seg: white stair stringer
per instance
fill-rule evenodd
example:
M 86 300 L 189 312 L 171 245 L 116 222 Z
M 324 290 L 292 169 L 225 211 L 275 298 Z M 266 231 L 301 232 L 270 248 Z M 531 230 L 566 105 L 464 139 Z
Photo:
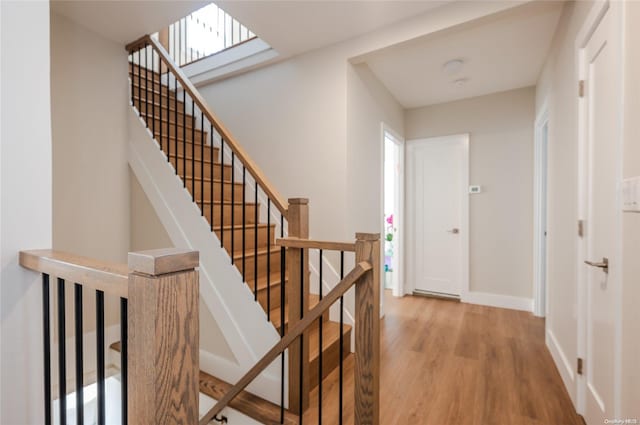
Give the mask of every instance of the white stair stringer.
M 280 336 L 268 320 L 266 314 L 259 303 L 255 302 L 253 294 L 243 281 L 237 267 L 231 264 L 229 255 L 220 245 L 219 240 L 204 217 L 170 164 L 135 109 L 129 108 L 129 164 L 172 241 L 175 247 L 192 249 L 200 251 L 200 295 L 222 332 L 236 360 L 223 358 L 209 353 L 201 353 L 201 365 L 203 370 L 228 382 L 236 382 L 271 348 L 279 341 Z M 276 361 L 246 389 L 274 403 L 280 403 L 280 362 Z M 206 365 L 216 370 L 206 370 Z

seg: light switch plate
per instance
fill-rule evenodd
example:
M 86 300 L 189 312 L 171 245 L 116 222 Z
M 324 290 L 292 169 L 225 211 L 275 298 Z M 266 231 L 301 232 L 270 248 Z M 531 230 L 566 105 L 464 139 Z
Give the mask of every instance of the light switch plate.
M 640 212 L 640 177 L 636 177 L 623 180 L 622 187 L 623 211 L 626 212 Z

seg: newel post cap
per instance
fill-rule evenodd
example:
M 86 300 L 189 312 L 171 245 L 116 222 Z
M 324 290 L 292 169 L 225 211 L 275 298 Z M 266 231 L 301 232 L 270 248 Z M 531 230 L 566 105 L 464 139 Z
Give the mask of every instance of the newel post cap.
M 356 240 L 361 241 L 376 241 L 380 239 L 380 233 L 356 233 Z
M 128 264 L 130 271 L 155 276 L 183 271 L 192 270 L 196 268 L 199 264 L 199 251 L 185 249 L 169 248 L 164 249 L 157 249 L 144 251 L 132 252 L 128 253 Z

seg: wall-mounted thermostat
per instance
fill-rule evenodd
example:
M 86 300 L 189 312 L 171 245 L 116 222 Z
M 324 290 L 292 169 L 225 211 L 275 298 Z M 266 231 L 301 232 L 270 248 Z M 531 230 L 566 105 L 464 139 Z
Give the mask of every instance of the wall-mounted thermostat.
M 622 186 L 623 211 L 628 212 L 640 212 L 640 177 L 634 177 L 623 181 Z
M 478 194 L 482 192 L 482 190 L 481 186 L 477 185 L 472 185 L 474 186 L 469 186 L 469 194 Z

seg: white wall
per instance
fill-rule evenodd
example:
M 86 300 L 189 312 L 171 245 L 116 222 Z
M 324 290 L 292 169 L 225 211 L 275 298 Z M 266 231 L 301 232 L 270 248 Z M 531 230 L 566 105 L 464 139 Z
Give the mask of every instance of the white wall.
M 575 51 L 575 39 L 591 7 L 592 2 L 570 2 L 565 5 L 552 46 L 537 87 L 536 104 L 538 111 L 547 101 L 549 109 L 548 180 L 548 235 L 547 292 L 548 296 L 546 326 L 549 347 L 572 400 L 576 401 L 576 388 L 574 370 L 577 353 L 577 277 L 576 273 L 577 255 L 576 237 L 578 194 L 578 172 L 577 97 Z
M 624 214 L 623 222 L 623 351 L 622 367 L 623 371 L 621 410 L 621 418 L 640 418 L 640 365 L 638 361 L 640 357 L 640 292 L 640 263 L 638 259 L 640 251 L 640 214 L 636 213 Z M 640 133 L 640 80 L 640 55 L 637 50 L 640 45 L 640 3 L 628 2 L 625 6 L 625 53 L 626 57 L 625 74 L 625 122 L 623 178 L 640 176 L 640 141 L 638 137 Z
M 347 66 L 347 81 L 348 85 L 347 98 L 347 190 L 349 194 L 347 201 L 347 235 L 353 235 L 358 232 L 380 233 L 383 214 L 381 185 L 382 179 L 382 123 L 386 124 L 400 136 L 404 137 L 404 110 L 393 96 L 375 76 L 366 64 Z
M 470 196 L 469 205 L 470 229 L 470 291 L 514 297 L 525 300 L 522 304 L 528 306 L 533 295 L 532 261 L 533 231 L 533 156 L 535 88 L 525 88 L 516 90 L 421 108 L 407 110 L 405 116 L 405 137 L 408 144 L 417 139 L 465 133 L 470 133 L 469 161 L 470 165 L 470 184 L 483 186 L 482 194 Z
M 374 88 L 367 94 L 360 85 L 370 80 L 351 68 L 350 59 L 359 59 L 364 54 L 516 6 L 518 2 L 456 2 L 354 39 L 303 54 L 275 64 L 199 88 L 204 98 L 261 168 L 284 197 L 306 197 L 310 199 L 310 234 L 312 238 L 354 240 L 353 230 L 379 232 L 377 224 L 382 218 L 379 208 L 379 182 L 371 185 L 369 181 L 379 175 L 378 146 L 372 152 L 367 133 L 379 130 L 360 130 L 347 124 L 347 117 L 359 114 L 366 116 L 360 123 L 373 122 L 384 116 L 397 121 L 397 111 L 388 108 L 389 102 L 386 94 L 379 97 L 380 89 Z M 380 103 L 364 106 L 370 113 L 354 110 L 354 105 L 363 105 L 362 101 L 352 97 L 360 93 Z M 349 170 L 355 157 L 368 159 L 357 166 L 358 173 Z M 349 138 L 355 134 L 366 139 L 356 141 Z
M 0 359 L 0 424 L 34 424 L 43 422 L 43 388 L 41 276 L 25 270 L 18 265 L 18 250 L 49 247 L 52 243 L 52 185 L 50 114 L 49 47 L 49 2 L 17 2 L 1 1 L 0 5 L 1 71 L 1 99 L 0 188 L 1 197 L 0 216 L 0 318 L 1 324 Z
M 129 246 L 129 175 L 127 161 L 127 128 L 126 113 L 128 106 L 127 56 L 123 46 L 93 32 L 60 15 L 51 14 L 51 76 L 54 196 L 53 212 L 54 248 L 104 260 L 125 262 Z
M 161 248 L 173 247 L 174 245 L 134 173 L 130 169 L 130 203 L 131 207 L 130 216 L 131 227 L 130 246 L 130 251 L 138 251 Z M 234 359 L 233 354 L 223 335 L 222 331 L 204 302 L 200 299 L 200 349 L 204 351 L 226 359 Z

